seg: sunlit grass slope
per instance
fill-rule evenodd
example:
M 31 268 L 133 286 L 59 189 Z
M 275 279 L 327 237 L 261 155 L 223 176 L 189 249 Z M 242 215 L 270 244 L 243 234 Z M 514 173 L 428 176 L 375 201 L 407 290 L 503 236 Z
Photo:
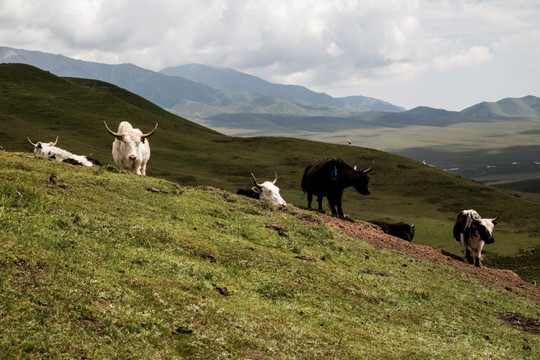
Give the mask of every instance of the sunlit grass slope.
M 228 137 L 167 112 L 142 98 L 109 84 L 93 80 L 61 78 L 27 65 L 2 64 L 0 70 L 0 143 L 6 150 L 31 152 L 32 148 L 26 140 L 27 135 L 34 141 L 50 141 L 59 136 L 58 145 L 75 153 L 90 155 L 105 164 L 112 164 L 111 149 L 112 137 L 105 131 L 104 120 L 114 129 L 120 121 L 126 120 L 148 132 L 158 122 L 158 130 L 150 139 L 152 154 L 147 171 L 149 175 L 170 180 L 185 186 L 211 186 L 234 192 L 239 187 L 252 187 L 251 171 L 261 180 L 272 179 L 276 170 L 282 195 L 289 204 L 306 205 L 305 197 L 299 185 L 304 167 L 312 159 L 339 156 L 352 165 L 358 160 L 359 167 L 366 167 L 375 161 L 370 183 L 371 196 L 360 196 L 351 187 L 345 191 L 343 208 L 346 214 L 360 220 L 380 219 L 415 223 L 417 231 L 414 242 L 435 246 L 457 254 L 462 252 L 452 239 L 452 227 L 456 216 L 461 210 L 472 208 L 487 217 L 502 216 L 495 233 L 496 243 L 485 247 L 486 265 L 496 254 L 513 257 L 521 249 L 527 251 L 540 246 L 540 204 L 537 200 L 504 192 L 458 176 L 431 168 L 409 159 L 376 150 L 353 146 L 343 146 L 304 140 L 270 137 L 242 138 Z M 537 265 L 535 274 L 526 278 L 531 281 L 539 280 Z M 515 260 L 522 263 L 522 258 Z
M 0 358 L 189 359 L 451 359 L 537 359 L 540 355 L 540 337 L 517 328 L 500 319 L 500 313 L 516 313 L 534 319 L 540 311 L 538 304 L 499 288 L 492 288 L 442 266 L 409 257 L 395 251 L 381 251 L 324 225 L 316 213 L 291 206 L 286 211 L 212 187 L 191 187 L 153 177 L 141 177 L 116 171 L 113 167 L 81 168 L 25 153 L 0 153 Z

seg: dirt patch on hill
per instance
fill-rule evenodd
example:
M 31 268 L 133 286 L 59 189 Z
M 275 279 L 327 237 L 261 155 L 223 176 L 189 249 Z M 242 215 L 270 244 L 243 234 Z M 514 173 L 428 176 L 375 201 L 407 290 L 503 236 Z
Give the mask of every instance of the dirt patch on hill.
M 515 293 L 530 298 L 540 305 L 540 290 L 537 286 L 525 281 L 512 271 L 508 270 L 489 268 L 486 267 L 478 268 L 465 262 L 462 258 L 448 252 L 428 246 L 411 243 L 406 241 L 386 234 L 369 223 L 358 222 L 350 219 L 341 219 L 325 215 L 321 215 L 321 219 L 329 226 L 340 230 L 346 233 L 350 236 L 369 243 L 378 249 L 390 249 L 400 251 L 413 258 L 420 258 L 430 261 L 434 263 L 451 267 L 456 271 L 459 271 L 466 275 L 483 283 L 498 287 L 507 291 Z

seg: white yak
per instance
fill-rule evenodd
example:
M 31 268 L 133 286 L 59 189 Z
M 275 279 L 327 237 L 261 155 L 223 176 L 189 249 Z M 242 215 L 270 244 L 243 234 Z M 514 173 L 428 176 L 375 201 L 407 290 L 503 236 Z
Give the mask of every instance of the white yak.
M 150 156 L 150 147 L 147 138 L 154 134 L 158 126 L 157 122 L 153 130 L 148 133 L 143 134 L 139 129 L 134 129 L 130 123 L 126 121 L 122 121 L 119 125 L 117 133 L 110 130 L 105 121 L 104 123 L 108 131 L 115 139 L 112 145 L 112 154 L 114 162 L 120 169 L 129 171 L 139 175 L 146 176 L 146 166 Z

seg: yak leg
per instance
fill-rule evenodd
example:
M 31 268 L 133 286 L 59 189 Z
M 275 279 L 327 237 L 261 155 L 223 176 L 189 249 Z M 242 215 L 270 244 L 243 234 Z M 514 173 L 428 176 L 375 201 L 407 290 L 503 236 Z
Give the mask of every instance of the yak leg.
M 331 212 L 332 216 L 336 217 L 337 216 L 336 207 L 336 202 L 333 196 L 328 196 L 329 206 L 330 204 Z
M 311 208 L 312 201 L 313 199 L 313 195 L 311 193 L 307 193 L 307 199 L 308 203 L 307 207 L 310 208 Z
M 466 259 L 469 264 L 474 264 L 475 262 L 472 255 L 471 256 L 471 251 L 470 249 L 466 249 L 465 251 Z
M 142 176 L 146 176 L 146 167 L 148 159 L 141 162 L 141 174 Z
M 319 211 L 323 211 L 322 203 L 323 201 L 323 196 L 318 196 L 317 199 L 318 205 L 318 209 Z
M 475 266 L 480 268 L 481 266 L 481 256 L 479 251 L 478 250 L 474 250 L 476 251 L 473 251 L 474 264 Z
M 337 213 L 340 218 L 344 218 L 344 215 L 342 209 L 342 192 L 336 196 L 335 202 L 337 206 Z

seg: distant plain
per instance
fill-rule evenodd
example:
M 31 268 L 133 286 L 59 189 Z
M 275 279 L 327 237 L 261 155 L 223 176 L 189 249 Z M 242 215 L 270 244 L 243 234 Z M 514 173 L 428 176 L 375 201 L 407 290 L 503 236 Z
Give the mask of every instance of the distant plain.
M 465 122 L 444 126 L 428 126 L 414 125 L 399 127 L 373 127 L 364 126 L 344 130 L 319 132 L 313 131 L 291 130 L 245 129 L 219 126 L 215 123 L 203 120 L 197 121 L 229 136 L 283 136 L 344 145 L 348 144 L 375 149 L 407 157 L 420 162 L 424 161 L 429 165 L 483 182 L 492 183 L 503 180 L 511 181 L 540 178 L 540 118 L 503 118 L 490 122 Z

